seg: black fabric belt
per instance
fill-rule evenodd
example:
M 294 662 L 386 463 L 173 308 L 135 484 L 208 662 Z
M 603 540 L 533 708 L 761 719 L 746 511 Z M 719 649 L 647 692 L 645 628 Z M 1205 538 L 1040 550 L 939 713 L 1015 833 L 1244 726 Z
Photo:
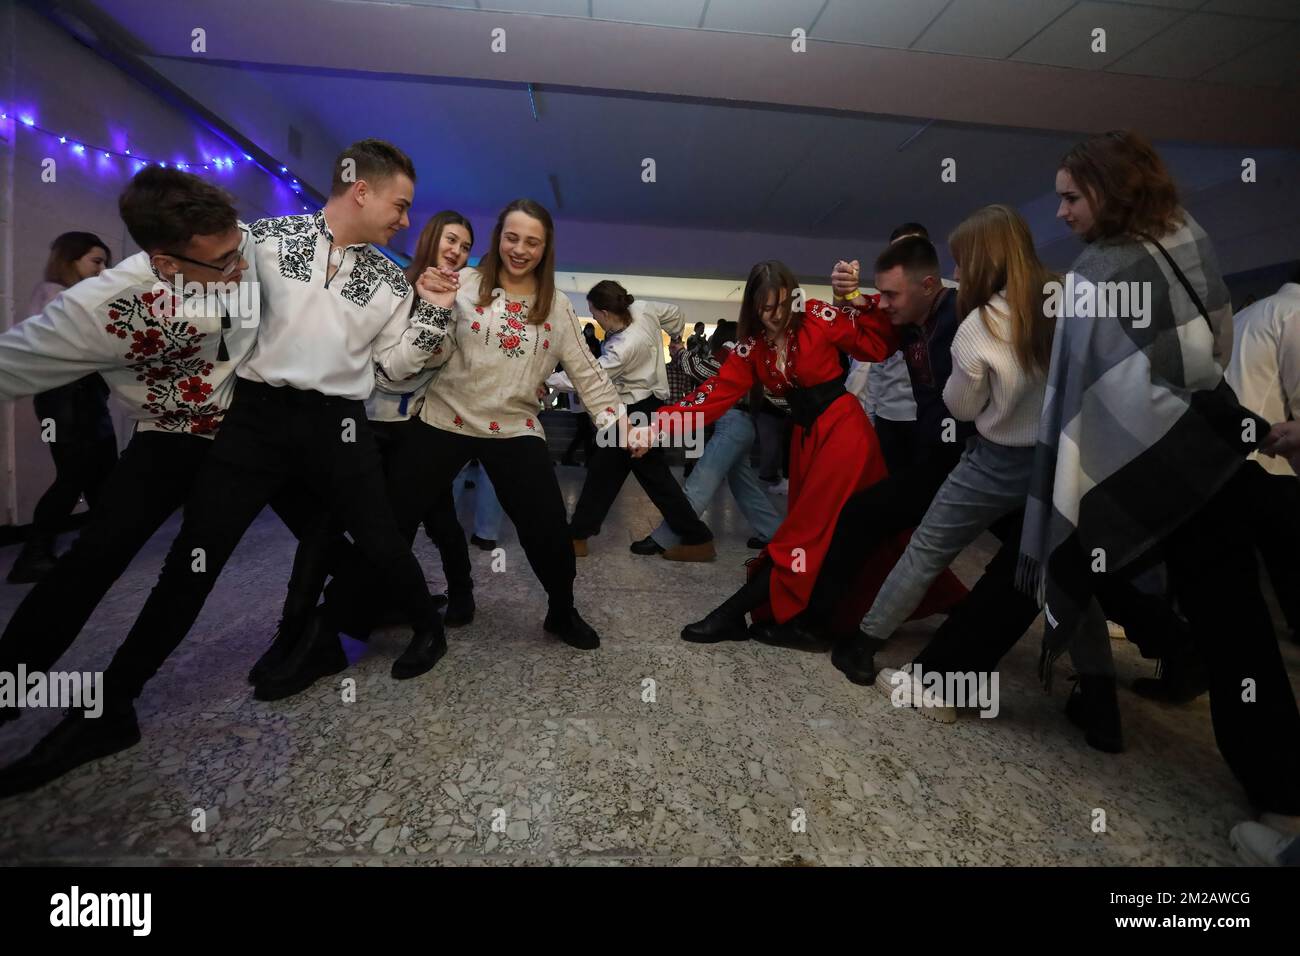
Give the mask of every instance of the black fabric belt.
M 816 385 L 791 389 L 781 396 L 788 402 L 792 421 L 806 430 L 811 428 L 818 417 L 836 400 L 847 393 L 842 380 L 833 379 Z
M 248 401 L 274 402 L 304 406 L 315 406 L 324 407 L 362 404 L 361 400 L 340 396 L 326 395 L 318 391 L 298 389 L 290 386 L 273 386 L 237 376 L 236 385 L 236 395 Z

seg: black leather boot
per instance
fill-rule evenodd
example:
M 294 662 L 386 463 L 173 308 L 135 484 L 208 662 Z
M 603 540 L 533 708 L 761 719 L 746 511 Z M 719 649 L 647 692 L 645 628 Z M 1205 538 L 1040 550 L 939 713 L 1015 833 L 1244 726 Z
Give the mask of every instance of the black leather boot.
M 544 620 L 544 629 L 572 647 L 583 650 L 597 649 L 601 644 L 597 633 L 580 615 L 574 607 L 567 609 L 551 609 Z
M 59 778 L 79 766 L 134 746 L 141 738 L 134 710 L 128 705 L 125 709 L 106 710 L 98 717 L 89 717 L 82 711 L 73 711 L 26 755 L 0 772 L 0 798 L 28 792 Z
M 1081 676 L 1078 679 L 1066 706 L 1066 716 L 1077 726 L 1084 730 L 1087 743 L 1094 748 L 1109 753 L 1120 753 L 1124 749 L 1115 677 Z
M 1185 646 L 1160 660 L 1155 678 L 1137 678 L 1133 684 L 1133 691 L 1144 698 L 1177 705 L 1188 703 L 1208 691 L 1208 678 L 1203 661 L 1191 646 Z
M 250 670 L 248 677 L 249 683 L 255 685 L 266 679 L 267 675 L 286 658 L 299 638 L 303 635 L 304 628 L 299 621 L 286 621 L 283 617 L 279 623 L 269 646 Z
M 656 542 L 651 535 L 634 542 L 630 546 L 630 551 L 635 554 L 646 556 L 652 556 L 662 554 L 665 549 Z
M 694 643 L 716 643 L 729 640 L 747 640 L 750 636 L 745 624 L 745 615 L 768 599 L 772 566 L 769 562 L 764 561 L 762 565 L 739 590 L 703 619 L 685 626 L 680 634 L 683 640 Z
M 754 624 L 749 628 L 749 636 L 760 643 L 768 645 L 812 652 L 823 653 L 831 648 L 833 643 L 826 629 L 813 620 L 806 614 L 801 614 L 780 625 L 773 621 Z
M 860 632 L 835 638 L 831 653 L 832 664 L 845 675 L 850 682 L 868 687 L 874 683 L 877 671 L 874 661 L 874 652 L 880 646 L 880 642 Z
M 461 627 L 472 623 L 476 610 L 476 606 L 472 590 L 464 591 L 457 590 L 455 593 L 449 591 L 447 597 L 447 604 L 443 619 L 443 624 L 448 627 Z
M 405 650 L 392 666 L 391 675 L 394 680 L 405 680 L 414 678 L 430 671 L 447 652 L 447 644 L 441 622 L 438 622 L 434 628 L 416 632 Z
M 313 613 L 300 638 L 278 664 L 268 669 L 263 678 L 254 686 L 254 699 L 261 701 L 274 701 L 293 696 L 305 690 L 321 678 L 341 672 L 348 664 L 340 639 L 338 631 L 323 608 L 318 608 Z

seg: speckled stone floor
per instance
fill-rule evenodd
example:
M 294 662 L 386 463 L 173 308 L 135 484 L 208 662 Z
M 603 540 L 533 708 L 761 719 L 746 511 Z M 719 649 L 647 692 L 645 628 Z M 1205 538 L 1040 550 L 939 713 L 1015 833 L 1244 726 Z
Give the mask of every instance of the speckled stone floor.
M 631 555 L 626 547 L 658 518 L 640 489 L 629 481 L 589 558 L 579 560 L 580 608 L 604 639 L 598 652 L 573 651 L 542 633 L 544 598 L 506 522 L 504 570 L 492 572 L 490 555 L 474 549 L 479 615 L 471 627 L 450 631 L 450 652 L 431 674 L 399 685 L 387 673 L 407 634 L 384 631 L 368 645 L 347 642 L 353 667 L 292 700 L 271 704 L 253 702 L 244 675 L 274 629 L 292 554 L 293 540 L 268 511 L 250 530 L 185 644 L 148 688 L 139 708 L 144 741 L 27 796 L 0 802 L 0 862 L 498 865 L 956 864 L 1101 865 L 1236 864 L 1226 834 L 1251 811 L 1214 746 L 1206 701 L 1170 709 L 1122 692 L 1128 752 L 1114 757 L 1091 750 L 1062 714 L 1067 680 L 1048 698 L 1034 680 L 1038 632 L 1024 639 L 1003 664 L 1000 716 L 940 725 L 893 707 L 878 691 L 850 686 L 824 657 L 747 643 L 697 647 L 678 640 L 679 627 L 702 616 L 739 584 L 749 531 L 724 492 L 709 515 L 720 549 L 713 565 L 683 565 Z M 104 667 L 151 588 L 178 521 L 175 517 L 147 546 L 96 613 L 61 669 Z M 0 730 L 0 761 L 16 758 L 59 719 L 57 712 L 33 712 Z M 910 624 L 878 662 L 905 662 L 937 622 Z M 1115 642 L 1122 681 L 1153 672 L 1130 644 Z M 422 536 L 417 549 L 433 586 L 443 586 L 437 554 Z M 956 569 L 969 583 L 989 553 L 979 545 L 964 554 Z M 27 588 L 0 584 L 0 616 L 7 618 Z M 572 508 L 584 472 L 561 466 L 562 485 Z M 1300 654 L 1289 644 L 1283 650 L 1294 678 L 1300 671 Z M 343 701 L 343 677 L 355 679 L 355 702 Z M 13 560 L 17 546 L 0 550 L 0 576 Z M 1093 832 L 1094 810 L 1105 810 L 1106 832 Z

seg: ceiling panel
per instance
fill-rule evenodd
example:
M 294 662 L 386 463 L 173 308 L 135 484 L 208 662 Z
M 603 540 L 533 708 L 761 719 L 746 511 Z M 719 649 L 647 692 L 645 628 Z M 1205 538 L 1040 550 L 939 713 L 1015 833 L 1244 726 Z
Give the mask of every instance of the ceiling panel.
M 1295 0 L 1209 0 L 1203 8 L 1203 12 L 1213 12 L 1246 16 L 1269 17 L 1300 20 L 1300 3 Z
M 1119 72 L 1187 79 L 1193 78 L 1225 62 L 1253 46 L 1262 43 L 1277 31 L 1278 23 L 1262 20 L 1206 14 L 1193 14 L 1115 62 L 1109 69 Z
M 823 0 L 710 0 L 703 27 L 713 29 L 771 35 L 787 36 L 797 27 L 808 28 L 823 5 Z
M 1177 11 L 1111 3 L 1083 2 L 1070 10 L 1013 55 L 1012 59 L 1043 64 L 1084 69 L 1100 69 L 1114 62 L 1185 15 Z M 1106 30 L 1106 53 L 1094 53 L 1092 33 L 1097 27 Z
M 913 45 L 913 49 L 944 53 L 1001 59 L 1007 57 L 1074 4 L 1075 0 L 955 0 L 948 8 Z
M 1208 82 L 1253 87 L 1300 86 L 1300 57 L 1296 54 L 1300 46 L 1300 25 L 1282 31 L 1264 44 L 1252 48 L 1204 74 L 1199 78 Z
M 948 0 L 913 0 L 907 3 L 899 3 L 894 0 L 831 0 L 812 32 L 812 36 L 823 39 L 905 49 L 921 34 L 932 20 L 947 4 Z
M 544 15 L 584 17 L 588 16 L 588 0 L 480 0 L 480 6 L 483 11 L 525 13 Z
M 600 19 L 678 27 L 698 27 L 706 0 L 655 0 L 651 2 L 644 0 L 593 0 L 593 16 Z

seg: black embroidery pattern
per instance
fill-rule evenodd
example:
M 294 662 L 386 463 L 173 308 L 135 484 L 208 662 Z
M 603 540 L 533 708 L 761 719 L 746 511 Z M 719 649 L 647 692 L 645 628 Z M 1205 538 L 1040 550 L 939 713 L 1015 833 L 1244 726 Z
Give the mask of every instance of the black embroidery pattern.
M 272 239 L 278 240 L 278 266 L 283 277 L 310 283 L 316 243 L 315 219 L 310 216 L 285 216 L 259 220 L 250 225 L 250 230 L 255 242 L 259 244 Z
M 359 307 L 364 308 L 373 298 L 381 284 L 387 285 L 397 299 L 405 298 L 411 289 L 403 273 L 389 260 L 380 254 L 368 248 L 357 251 L 348 280 L 340 292 L 342 296 Z

